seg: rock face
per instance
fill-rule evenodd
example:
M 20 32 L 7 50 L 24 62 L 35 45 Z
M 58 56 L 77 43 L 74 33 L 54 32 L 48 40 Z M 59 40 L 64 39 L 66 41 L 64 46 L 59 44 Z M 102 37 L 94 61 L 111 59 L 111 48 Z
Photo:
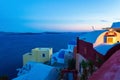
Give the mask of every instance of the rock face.
M 93 74 L 89 79 L 90 80 L 120 80 L 120 50 L 116 51 L 103 65 L 102 65 L 100 69 L 99 69 L 94 73 Z
M 120 28 L 120 22 L 114 22 L 111 27 L 112 28 Z

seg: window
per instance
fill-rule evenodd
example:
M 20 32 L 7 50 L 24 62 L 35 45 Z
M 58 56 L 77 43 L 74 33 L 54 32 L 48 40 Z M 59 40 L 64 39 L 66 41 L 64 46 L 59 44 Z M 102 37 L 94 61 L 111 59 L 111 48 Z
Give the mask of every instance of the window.
M 43 52 L 42 57 L 45 57 L 45 54 Z
M 104 43 L 107 43 L 107 38 L 108 37 L 104 36 Z
M 108 38 L 108 43 L 113 43 L 113 38 Z
M 32 55 L 30 52 L 29 55 Z

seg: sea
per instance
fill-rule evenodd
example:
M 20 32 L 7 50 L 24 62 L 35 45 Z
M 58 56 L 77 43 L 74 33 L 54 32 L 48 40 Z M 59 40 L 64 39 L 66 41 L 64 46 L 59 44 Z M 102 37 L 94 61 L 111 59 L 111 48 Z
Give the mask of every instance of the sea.
M 74 40 L 76 40 L 76 37 L 80 37 L 79 36 L 84 34 L 87 32 L 60 32 L 62 33 L 56 32 L 52 32 L 36 33 L 10 33 L 0 32 L 0 76 L 4 76 L 2 75 L 8 76 L 10 80 L 13 78 L 15 78 L 17 75 L 17 70 L 15 69 L 21 68 L 23 63 L 23 54 L 28 53 L 26 52 L 31 52 L 31 49 L 38 47 L 40 48 L 44 48 L 48 47 L 49 48 L 53 48 L 53 53 L 54 53 L 60 50 L 61 49 L 66 49 L 69 41 Z

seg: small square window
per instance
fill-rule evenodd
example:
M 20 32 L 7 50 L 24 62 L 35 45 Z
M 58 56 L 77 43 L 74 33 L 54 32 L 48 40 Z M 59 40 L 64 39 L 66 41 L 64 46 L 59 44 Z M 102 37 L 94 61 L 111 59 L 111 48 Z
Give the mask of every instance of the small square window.
M 113 38 L 108 38 L 108 43 L 113 43 Z
M 42 57 L 45 57 L 45 54 L 43 52 Z

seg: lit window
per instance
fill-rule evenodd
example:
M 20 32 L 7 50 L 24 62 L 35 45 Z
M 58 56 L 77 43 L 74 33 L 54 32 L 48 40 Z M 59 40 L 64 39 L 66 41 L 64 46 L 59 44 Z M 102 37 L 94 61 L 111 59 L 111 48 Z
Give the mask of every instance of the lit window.
M 113 43 L 113 38 L 108 38 L 108 43 Z

